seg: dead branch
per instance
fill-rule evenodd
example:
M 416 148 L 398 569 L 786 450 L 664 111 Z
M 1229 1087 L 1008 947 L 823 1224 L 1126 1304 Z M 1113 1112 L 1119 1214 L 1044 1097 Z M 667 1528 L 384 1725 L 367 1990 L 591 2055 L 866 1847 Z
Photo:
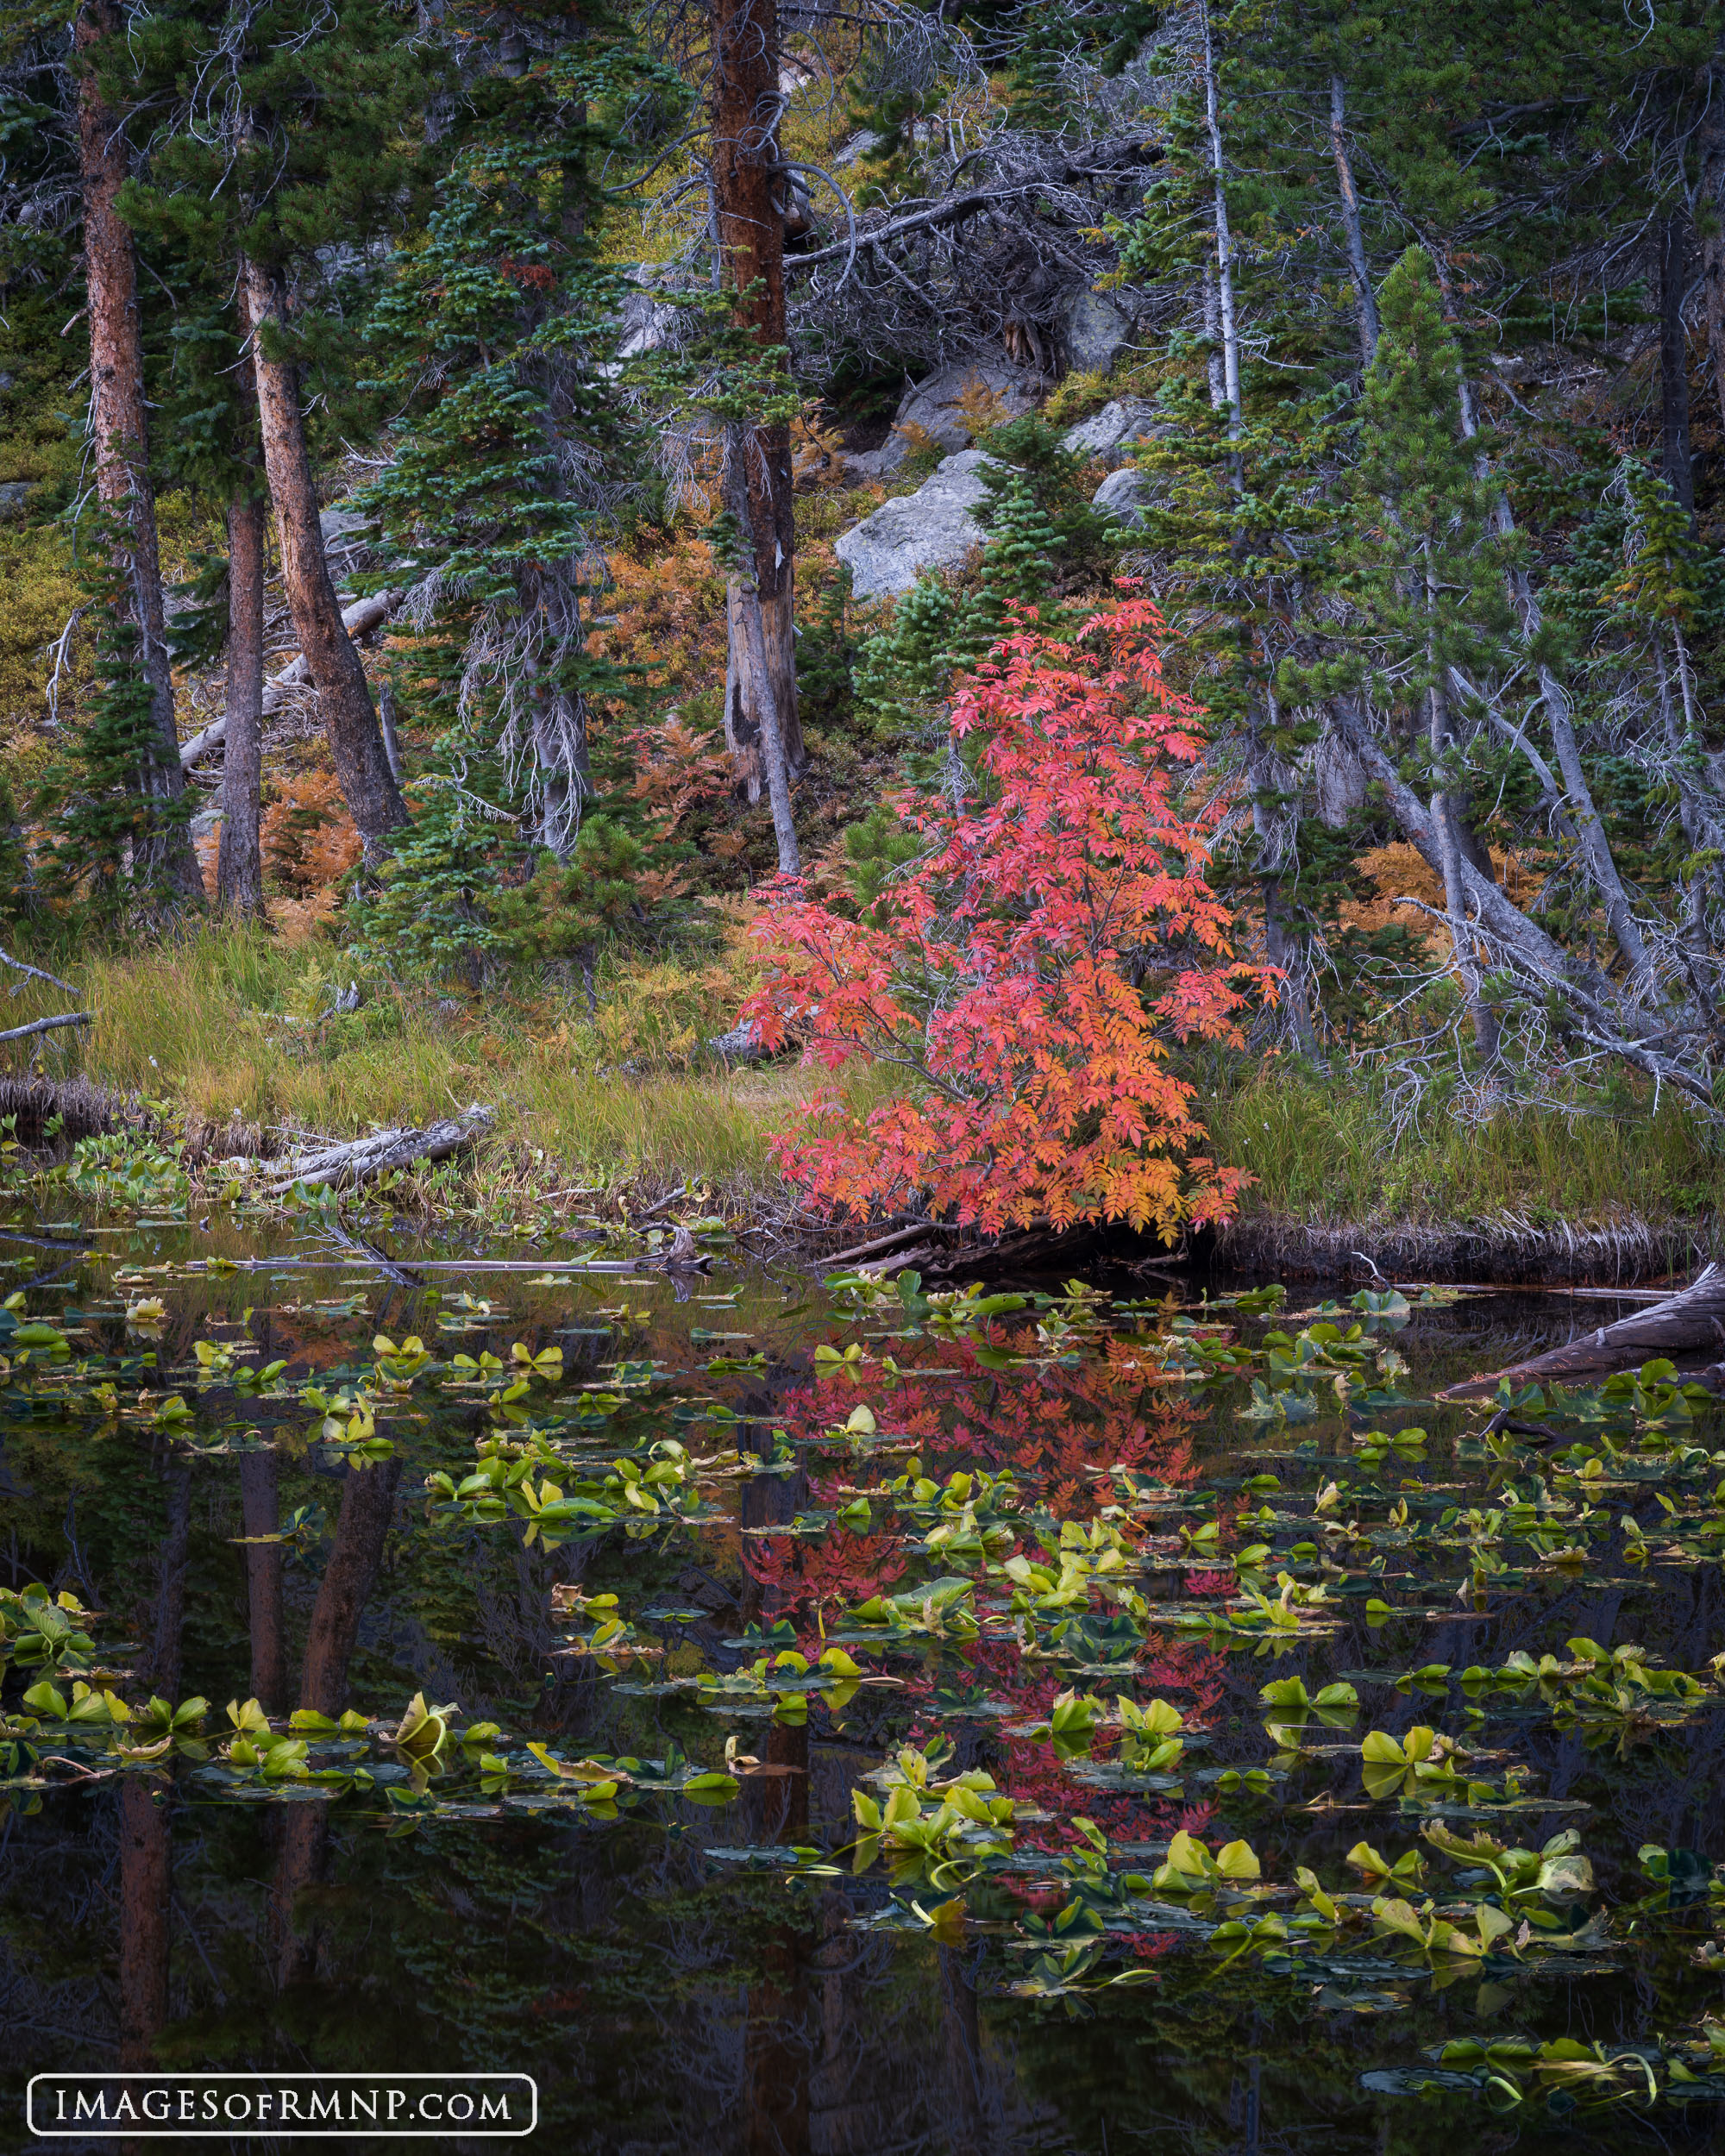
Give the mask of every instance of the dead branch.
M 63 990 L 68 994 L 76 995 L 78 992 L 76 988 L 53 975 L 18 959 L 0 948 L 0 962 L 26 975 L 41 980 Z
M 22 1026 L 0 1031 L 0 1041 L 9 1041 L 42 1033 L 52 1029 L 93 1023 L 95 1013 L 89 1012 L 47 1017 Z
M 1477 1398 L 1492 1393 L 1505 1379 L 1515 1385 L 1542 1383 L 1549 1380 L 1598 1376 L 1635 1366 L 1654 1356 L 1668 1357 L 1708 1351 L 1725 1357 L 1725 1270 L 1710 1263 L 1688 1288 L 1647 1308 L 1528 1361 L 1466 1380 L 1439 1396 L 1446 1399 Z
M 386 591 L 361 599 L 342 611 L 342 622 L 350 638 L 357 639 L 386 621 L 403 596 L 399 591 Z M 267 719 L 286 702 L 292 691 L 310 682 L 310 672 L 303 654 L 264 685 L 262 716 Z M 180 752 L 181 768 L 188 768 L 224 743 L 227 722 L 225 715 L 216 718 L 182 745 Z

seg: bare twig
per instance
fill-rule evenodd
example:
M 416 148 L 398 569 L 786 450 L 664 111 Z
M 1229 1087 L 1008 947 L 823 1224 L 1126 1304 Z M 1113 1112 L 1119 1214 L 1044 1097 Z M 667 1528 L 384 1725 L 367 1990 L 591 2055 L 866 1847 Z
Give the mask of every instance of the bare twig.
M 0 949 L 0 962 L 27 975 L 44 981 L 70 994 L 76 995 L 78 992 L 76 988 L 53 975 L 24 962 Z

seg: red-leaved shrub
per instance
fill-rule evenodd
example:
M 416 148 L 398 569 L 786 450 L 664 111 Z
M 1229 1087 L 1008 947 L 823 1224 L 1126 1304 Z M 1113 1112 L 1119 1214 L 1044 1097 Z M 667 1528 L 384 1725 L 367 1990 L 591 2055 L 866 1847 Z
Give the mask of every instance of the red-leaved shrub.
M 1195 812 L 1176 801 L 1181 777 L 1200 755 L 1201 713 L 1163 680 L 1161 617 L 1149 600 L 1132 598 L 1093 618 L 1070 645 L 1028 630 L 1007 638 L 954 699 L 954 734 L 977 739 L 975 791 L 963 803 L 906 793 L 894 805 L 925 845 L 862 919 L 819 902 L 794 879 L 775 886 L 753 933 L 769 962 L 768 978 L 744 1012 L 770 1048 L 800 1035 L 811 1058 L 831 1072 L 859 1056 L 907 1074 L 908 1087 L 862 1118 L 847 1114 L 830 1087 L 776 1149 L 785 1172 L 824 1210 L 897 1206 L 914 1200 L 983 1229 L 1108 1218 L 1174 1237 L 1182 1223 L 1225 1217 L 1244 1178 L 1206 1156 L 1191 1088 L 1167 1067 L 1171 1040 L 1233 1038 L 1246 993 L 1270 987 L 1264 968 L 1233 961 L 1229 914 L 1204 878 L 1217 801 Z

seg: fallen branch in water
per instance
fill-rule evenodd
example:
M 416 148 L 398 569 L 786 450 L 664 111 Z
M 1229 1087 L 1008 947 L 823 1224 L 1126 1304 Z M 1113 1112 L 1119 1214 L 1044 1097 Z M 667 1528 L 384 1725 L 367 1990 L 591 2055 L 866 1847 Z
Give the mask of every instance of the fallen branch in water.
M 1516 1385 L 1603 1375 L 1635 1366 L 1654 1357 L 1670 1357 L 1706 1350 L 1716 1358 L 1725 1357 L 1725 1269 L 1709 1263 L 1689 1287 L 1640 1311 L 1532 1359 L 1462 1382 L 1438 1396 L 1448 1399 L 1477 1397 L 1494 1391 L 1504 1379 Z
M 288 1164 L 292 1171 L 281 1181 L 268 1187 L 267 1195 L 280 1196 L 297 1186 L 309 1188 L 335 1184 L 355 1186 L 388 1170 L 448 1158 L 465 1147 L 490 1126 L 493 1112 L 475 1104 L 459 1116 L 436 1123 L 423 1130 L 410 1128 L 393 1129 L 297 1157 Z
M 88 1012 L 47 1017 L 16 1028 L 0 1031 L 0 1041 L 9 1041 L 39 1034 L 52 1029 L 72 1025 L 81 1025 L 93 1023 L 95 1013 Z

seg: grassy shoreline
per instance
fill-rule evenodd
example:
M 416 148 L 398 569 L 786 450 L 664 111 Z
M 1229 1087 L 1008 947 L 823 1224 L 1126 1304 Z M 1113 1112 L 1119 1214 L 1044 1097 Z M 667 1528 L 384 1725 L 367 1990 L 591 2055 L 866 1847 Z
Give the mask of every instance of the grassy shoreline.
M 731 1025 L 752 979 L 748 956 L 730 945 L 704 960 L 641 960 L 603 974 L 596 1012 L 579 989 L 474 1000 L 404 994 L 386 981 L 366 982 L 358 1011 L 330 1007 L 346 973 L 336 949 L 204 924 L 172 944 L 56 965 L 96 1018 L 91 1028 L 43 1036 L 33 1067 L 45 1079 L 82 1077 L 143 1103 L 154 1124 L 197 1154 L 221 1156 L 226 1138 L 274 1131 L 354 1135 L 380 1125 L 425 1124 L 478 1100 L 495 1111 L 494 1132 L 461 1173 L 482 1213 L 534 1208 L 563 1194 L 638 1205 L 681 1189 L 734 1220 L 787 1219 L 795 1200 L 772 1163 L 771 1138 L 794 1119 L 814 1079 L 795 1065 L 724 1069 L 703 1044 Z M 1504 1266 L 1668 1269 L 1713 1247 L 1714 1222 L 1725 1214 L 1725 1143 L 1699 1114 L 1669 1094 L 1657 1105 L 1628 1099 L 1616 1114 L 1515 1110 L 1475 1126 L 1436 1113 L 1397 1142 L 1368 1082 L 1355 1070 L 1321 1075 L 1289 1060 L 1255 1069 L 1247 1081 L 1217 1060 L 1192 1069 L 1216 1156 L 1253 1178 L 1219 1249 L 1258 1263 L 1339 1250 L 1338 1238 L 1408 1262 L 1441 1257 L 1445 1238 Z M 67 1007 L 63 993 L 30 980 L 11 996 L 12 1024 Z M 29 1057 L 15 1043 L 10 1070 L 22 1076 Z

